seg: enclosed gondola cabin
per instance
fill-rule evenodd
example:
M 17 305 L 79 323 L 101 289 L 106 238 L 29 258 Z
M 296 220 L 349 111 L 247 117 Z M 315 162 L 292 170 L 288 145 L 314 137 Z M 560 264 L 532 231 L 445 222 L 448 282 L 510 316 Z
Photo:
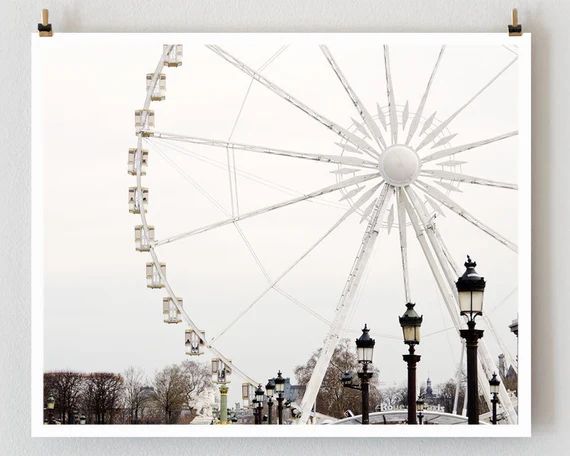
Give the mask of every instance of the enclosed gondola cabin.
M 150 263 L 146 263 L 146 270 L 147 288 L 163 288 L 164 284 L 162 280 L 158 269 L 153 262 L 148 262 Z M 160 271 L 164 275 L 166 275 L 166 263 L 159 263 L 160 267 Z
M 249 406 L 251 398 L 252 386 L 251 384 L 247 383 L 243 383 L 242 386 L 242 398 L 243 404 L 245 407 Z
M 151 94 L 151 101 L 161 101 L 165 99 L 166 83 L 166 74 L 159 74 Z M 146 75 L 146 86 L 147 92 L 151 88 L 154 76 L 155 74 L 151 73 Z
M 212 382 L 220 384 L 225 384 L 230 383 L 231 367 L 225 363 L 221 359 L 213 358 L 211 362 L 212 368 Z
M 136 250 L 143 252 L 150 251 L 150 247 L 151 243 L 155 241 L 155 230 L 153 226 L 148 226 L 146 233 L 142 224 L 135 226 L 135 240 Z
M 153 110 L 147 109 L 135 110 L 135 128 L 137 133 L 141 132 L 142 136 L 152 136 L 152 131 L 155 125 L 155 115 Z
M 165 65 L 168 67 L 177 67 L 182 65 L 183 48 L 182 44 L 171 45 L 163 44 L 163 49 L 166 54 L 165 61 Z
M 178 297 L 176 298 L 178 305 L 176 305 L 171 297 L 163 297 L 163 315 L 164 323 L 171 324 L 176 324 L 182 322 L 180 309 L 183 305 L 183 299 Z
M 205 331 L 200 331 L 200 335 L 195 331 L 191 329 L 187 329 L 185 332 L 185 344 L 186 354 L 190 356 L 198 356 L 204 354 L 204 347 Z
M 141 176 L 147 175 L 146 174 L 148 163 L 148 150 L 144 149 L 141 150 L 139 155 L 137 157 L 137 148 L 130 148 L 128 154 L 128 171 L 129 175 L 137 175 L 137 169 L 140 168 L 140 172 Z
M 129 212 L 135 214 L 141 214 L 141 202 L 144 209 L 146 212 L 148 201 L 148 188 L 141 188 L 142 193 L 139 195 L 138 187 L 130 187 L 129 190 L 128 202 L 129 204 Z

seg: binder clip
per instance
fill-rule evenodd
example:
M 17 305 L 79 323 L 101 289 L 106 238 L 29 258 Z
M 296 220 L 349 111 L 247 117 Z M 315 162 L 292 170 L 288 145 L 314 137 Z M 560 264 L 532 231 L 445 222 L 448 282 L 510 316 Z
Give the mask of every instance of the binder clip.
M 47 21 L 49 21 L 48 14 L 49 14 L 47 9 L 43 9 L 42 12 L 42 22 L 38 24 L 38 28 L 39 36 L 42 37 L 51 37 L 53 36 L 52 25 Z
M 508 32 L 509 36 L 521 36 L 522 34 L 522 25 L 518 23 L 518 12 L 516 8 L 515 7 L 512 11 L 512 24 L 508 25 Z

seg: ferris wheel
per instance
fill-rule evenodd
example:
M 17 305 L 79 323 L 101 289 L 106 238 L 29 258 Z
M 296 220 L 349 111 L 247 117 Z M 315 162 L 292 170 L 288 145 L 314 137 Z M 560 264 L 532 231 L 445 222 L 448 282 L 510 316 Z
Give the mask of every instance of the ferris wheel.
M 300 406 L 299 423 L 307 423 L 318 392 L 351 310 L 379 234 L 384 231 L 389 236 L 393 228 L 397 237 L 401 255 L 399 263 L 406 302 L 413 302 L 408 259 L 408 230 L 415 234 L 454 326 L 458 330 L 462 327 L 455 285 L 460 269 L 436 223 L 437 216 L 449 211 L 458 215 L 507 249 L 517 253 L 517 245 L 477 218 L 455 200 L 453 195 L 460 187 L 483 186 L 504 190 L 517 190 L 517 184 L 466 174 L 462 170 L 469 157 L 465 152 L 514 137 L 519 133 L 515 130 L 460 145 L 453 145 L 452 122 L 518 60 L 516 50 L 511 49 L 503 67 L 447 118 L 439 119 L 436 113 L 427 112 L 426 104 L 446 47 L 440 48 L 418 106 L 412 108 L 408 102 L 397 104 L 392 77 L 389 46 L 383 45 L 387 105 L 377 103 L 372 113 L 355 91 L 327 46 L 319 47 L 326 62 L 355 108 L 355 115 L 349 125 L 341 126 L 305 104 L 262 74 L 263 69 L 284 52 L 282 47 L 259 69 L 254 69 L 219 46 L 206 45 L 209 50 L 277 97 L 289 103 L 315 121 L 335 133 L 338 139 L 327 154 L 312 153 L 160 131 L 155 130 L 155 112 L 151 108 L 152 103 L 164 100 L 166 95 L 166 69 L 182 66 L 182 44 L 165 45 L 153 73 L 146 74 L 146 95 L 142 108 L 135 111 L 136 147 L 129 150 L 128 173 L 136 178 L 136 185 L 129 188 L 129 211 L 140 216 L 140 224 L 135 226 L 136 250 L 150 254 L 150 261 L 146 263 L 147 287 L 164 289 L 163 306 L 164 323 L 186 323 L 185 338 L 186 353 L 191 356 L 202 355 L 206 349 L 213 355 L 214 381 L 229 382 L 229 374 L 235 373 L 253 387 L 261 383 L 249 376 L 216 347 L 216 340 L 234 325 L 270 291 L 275 290 L 297 305 L 304 306 L 279 286 L 282 279 L 349 218 L 358 217 L 366 227 L 332 320 L 325 319 L 309 308 L 304 308 L 327 325 L 327 334 Z M 249 305 L 243 308 L 217 336 L 211 339 L 184 308 L 183 302 L 168 279 L 166 265 L 158 256 L 162 246 L 229 225 L 234 226 L 267 278 L 267 285 Z M 156 237 L 155 228 L 147 219 L 149 189 L 142 184 L 147 172 L 150 144 L 176 148 L 185 143 L 225 150 L 232 205 L 231 214 L 212 223 L 160 239 Z M 322 236 L 280 274 L 274 277 L 268 275 L 238 222 L 301 203 L 318 199 L 331 194 L 339 194 L 343 214 Z M 252 210 L 243 212 L 233 210 L 239 204 L 236 183 L 239 172 L 233 159 L 235 151 L 323 163 L 334 168 L 336 183 Z M 480 344 L 479 375 L 489 378 L 496 366 L 484 339 Z M 502 384 L 499 396 L 507 422 L 516 423 L 517 415 L 507 391 Z M 497 336 L 497 343 L 509 357 L 508 351 Z M 482 389 L 489 388 L 483 382 L 479 382 Z M 206 190 L 199 189 L 212 200 Z

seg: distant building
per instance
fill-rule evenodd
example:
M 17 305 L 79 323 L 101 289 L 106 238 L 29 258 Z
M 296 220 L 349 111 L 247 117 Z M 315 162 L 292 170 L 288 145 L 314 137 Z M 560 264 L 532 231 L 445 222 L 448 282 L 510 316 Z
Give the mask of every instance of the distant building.
M 430 378 L 428 376 L 426 383 L 425 397 L 429 399 L 434 397 L 432 386 L 432 382 Z
M 498 367 L 499 373 L 501 378 L 505 378 L 506 372 L 506 367 L 505 358 L 504 354 L 501 353 L 498 357 L 499 361 L 498 363 Z
M 507 367 L 504 354 L 500 354 L 498 358 L 498 368 L 500 377 L 503 384 L 508 391 L 518 394 L 518 375 L 516 371 L 514 366 L 510 365 Z

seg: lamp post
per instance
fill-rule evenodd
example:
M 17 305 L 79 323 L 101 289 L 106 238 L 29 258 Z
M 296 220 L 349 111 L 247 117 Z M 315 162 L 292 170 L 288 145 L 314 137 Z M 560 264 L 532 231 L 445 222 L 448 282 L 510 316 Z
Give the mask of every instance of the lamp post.
M 366 323 L 362 331 L 362 334 L 356 341 L 358 362 L 362 365 L 362 371 L 357 374 L 361 382 L 362 398 L 362 424 L 369 424 L 369 381 L 373 374 L 374 373 L 368 371 L 368 366 L 372 363 L 373 357 L 373 352 L 375 344 L 375 340 L 370 337 Z
M 270 379 L 266 385 L 265 390 L 266 388 L 266 395 L 268 399 L 267 401 L 268 407 L 268 424 L 271 425 L 272 423 L 272 411 L 273 401 L 272 399 L 274 395 L 276 386 L 274 380 L 275 379 Z
M 232 371 L 230 365 L 228 365 L 222 360 L 214 357 L 211 362 L 212 381 L 219 385 L 220 399 L 220 403 L 219 420 L 220 424 L 227 424 L 228 422 L 227 404 L 228 392 L 229 389 L 227 385 L 230 381 L 230 376 Z
M 281 370 L 280 372 L 279 370 L 277 376 L 274 380 L 275 386 L 275 391 L 277 394 L 277 400 L 278 404 L 277 408 L 278 414 L 278 424 L 281 425 L 283 424 L 283 404 L 284 398 L 283 394 L 284 392 L 285 380 L 282 376 Z
M 375 344 L 375 340 L 370 337 L 366 323 L 362 330 L 362 334 L 356 341 L 358 362 L 362 365 L 362 370 L 357 374 L 360 381 L 360 385 L 355 385 L 352 372 L 346 372 L 342 375 L 341 380 L 344 387 L 360 390 L 362 394 L 362 425 L 369 425 L 369 387 L 370 379 L 373 375 L 373 372 L 369 371 L 369 366 L 372 362 L 373 358 L 373 352 Z
M 497 377 L 496 373 L 493 373 L 492 377 L 489 381 L 491 396 L 492 396 L 491 400 L 492 406 L 492 414 L 491 423 L 496 426 L 497 422 L 497 411 L 498 397 L 500 381 Z
M 54 419 L 54 415 L 55 401 L 54 397 L 50 395 L 47 399 L 48 420 L 48 424 L 55 424 Z
M 484 278 L 475 271 L 476 263 L 467 255 L 467 262 L 464 263 L 466 270 L 462 276 L 458 278 L 456 284 L 460 309 L 460 314 L 467 317 L 467 329 L 460 330 L 460 336 L 466 341 L 467 363 L 467 408 L 468 424 L 479 424 L 479 401 L 477 371 L 477 360 L 478 340 L 483 337 L 483 330 L 475 329 L 475 317 L 482 315 L 484 290 L 486 284 Z
M 255 391 L 255 402 L 257 414 L 257 423 L 255 424 L 262 424 L 262 413 L 264 396 L 264 392 L 261 384 L 260 383 Z
M 227 403 L 228 391 L 228 386 L 224 383 L 219 386 L 220 398 L 220 424 L 224 425 L 228 423 Z
M 408 370 L 408 424 L 413 425 L 417 424 L 416 417 L 416 366 L 420 359 L 420 355 L 415 354 L 415 345 L 419 344 L 420 340 L 420 330 L 423 317 L 418 315 L 414 309 L 415 303 L 406 303 L 407 311 L 398 319 L 402 328 L 404 343 L 409 346 L 409 353 L 402 357 L 407 364 Z
M 418 419 L 419 425 L 422 425 L 423 424 L 423 420 L 424 414 L 423 416 L 424 405 L 424 401 L 422 397 L 420 395 L 416 401 L 416 406 L 418 413 Z

